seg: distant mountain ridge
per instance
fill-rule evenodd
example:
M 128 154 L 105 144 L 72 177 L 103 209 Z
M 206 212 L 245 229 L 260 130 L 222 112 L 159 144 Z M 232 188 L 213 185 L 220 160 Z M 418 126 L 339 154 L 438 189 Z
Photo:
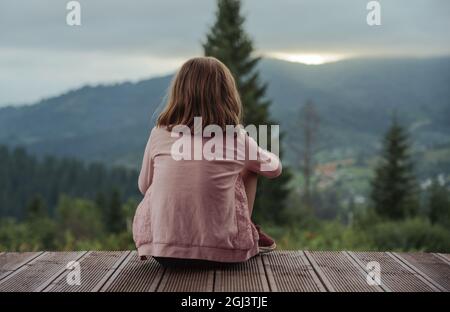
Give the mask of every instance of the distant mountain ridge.
M 298 137 L 296 122 L 300 106 L 309 98 L 316 104 L 321 120 L 321 144 L 331 151 L 335 149 L 373 150 L 379 144 L 380 136 L 385 130 L 394 111 L 412 131 L 415 143 L 423 148 L 437 144 L 444 144 L 450 142 L 450 57 L 423 59 L 353 59 L 316 66 L 311 66 L 264 58 L 260 64 L 262 79 L 268 83 L 268 96 L 272 101 L 271 111 L 289 140 Z M 98 161 L 135 167 L 139 165 L 149 131 L 155 119 L 155 114 L 164 103 L 164 97 L 172 76 L 165 76 L 132 83 L 123 83 L 112 85 L 86 86 L 29 106 L 0 108 L 0 144 L 25 146 L 30 152 L 40 155 L 72 156 L 88 161 Z M 293 152 L 288 149 L 288 156 L 292 158 Z

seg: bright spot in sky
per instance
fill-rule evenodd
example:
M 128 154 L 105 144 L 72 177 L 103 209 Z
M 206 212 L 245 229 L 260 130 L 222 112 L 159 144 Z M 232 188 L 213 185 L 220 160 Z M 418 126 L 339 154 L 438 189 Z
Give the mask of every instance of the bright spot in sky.
M 290 53 L 277 52 L 273 53 L 270 53 L 269 56 L 279 59 L 291 62 L 295 62 L 310 65 L 318 65 L 326 63 L 335 62 L 344 59 L 345 57 L 341 55 L 323 54 L 302 54 Z

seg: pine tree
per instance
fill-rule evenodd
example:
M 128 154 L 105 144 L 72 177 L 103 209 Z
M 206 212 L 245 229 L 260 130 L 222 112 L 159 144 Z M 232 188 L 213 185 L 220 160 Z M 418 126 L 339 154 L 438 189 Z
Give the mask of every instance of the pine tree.
M 104 215 L 106 215 L 106 213 L 108 205 L 106 197 L 103 191 L 98 191 L 95 198 L 95 203 L 98 210 Z
M 441 184 L 438 180 L 434 181 L 430 189 L 429 202 L 428 200 L 429 210 L 429 215 L 430 221 L 434 224 L 442 224 L 443 226 L 450 227 L 450 193 L 446 184 Z
M 111 196 L 109 202 L 109 203 L 106 209 L 106 227 L 109 233 L 119 233 L 124 230 L 125 230 L 126 226 L 126 222 L 125 217 L 122 210 L 122 203 L 120 193 L 116 188 L 111 192 Z
M 258 71 L 256 67 L 260 59 L 252 56 L 253 48 L 252 41 L 245 31 L 244 26 L 245 18 L 240 14 L 241 4 L 239 0 L 218 0 L 218 9 L 216 13 L 216 21 L 207 35 L 207 39 L 203 46 L 205 55 L 215 57 L 223 62 L 231 71 L 234 75 L 243 105 L 243 125 L 268 125 L 273 123 L 269 115 L 270 102 L 265 96 L 267 85 L 261 83 Z M 284 169 L 281 177 L 271 181 L 261 178 L 258 183 L 258 190 L 256 196 L 254 214 L 257 221 L 269 220 L 277 222 L 281 220 L 286 198 L 289 192 L 287 185 L 290 179 L 290 172 Z
M 416 214 L 418 209 L 417 187 L 414 174 L 414 169 L 410 154 L 410 147 L 407 133 L 394 116 L 392 124 L 384 138 L 381 159 L 375 171 L 375 177 L 372 183 L 372 189 L 371 198 L 373 202 L 375 210 L 380 216 L 390 219 L 402 219 Z
M 27 221 L 31 221 L 47 217 L 47 210 L 44 199 L 39 195 L 35 195 L 31 200 L 27 206 L 26 209 L 26 219 Z

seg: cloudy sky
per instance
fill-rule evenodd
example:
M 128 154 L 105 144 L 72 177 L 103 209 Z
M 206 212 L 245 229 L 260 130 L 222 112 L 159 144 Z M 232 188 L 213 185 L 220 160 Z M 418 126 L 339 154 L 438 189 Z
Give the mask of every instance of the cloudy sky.
M 0 106 L 30 103 L 87 84 L 109 83 L 128 80 L 136 80 L 173 72 L 185 59 L 202 54 L 201 44 L 209 27 L 214 23 L 215 0 L 79 0 L 81 7 L 81 26 L 70 27 L 66 24 L 67 0 L 0 0 Z M 381 0 L 381 26 L 368 26 L 366 20 L 368 0 L 243 0 L 243 12 L 247 18 L 246 28 L 254 40 L 258 54 L 303 62 L 320 63 L 324 61 L 352 57 L 387 57 L 391 56 L 422 57 L 450 55 L 450 0 Z

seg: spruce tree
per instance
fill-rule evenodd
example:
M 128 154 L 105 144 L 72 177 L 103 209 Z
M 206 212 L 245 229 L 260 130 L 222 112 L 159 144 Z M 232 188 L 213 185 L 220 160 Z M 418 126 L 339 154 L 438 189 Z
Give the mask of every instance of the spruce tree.
M 429 208 L 429 215 L 430 221 L 434 224 L 442 224 L 443 226 L 450 227 L 450 193 L 448 187 L 445 183 L 441 184 L 438 180 L 434 180 L 429 191 L 429 198 L 428 202 Z
M 117 189 L 113 189 L 110 198 L 108 206 L 106 210 L 106 227 L 109 233 L 119 233 L 124 230 L 125 230 L 126 226 L 126 222 L 125 217 L 122 210 L 122 203 L 120 193 Z
M 410 147 L 408 135 L 404 128 L 400 124 L 394 115 L 392 125 L 385 135 L 383 143 L 383 148 L 380 162 L 375 170 L 375 177 L 372 183 L 372 189 L 371 198 L 373 202 L 375 210 L 381 217 L 397 220 L 405 218 L 416 214 L 418 209 L 417 185 L 415 179 L 413 164 L 410 153 Z
M 32 221 L 46 217 L 47 217 L 47 210 L 44 199 L 39 195 L 35 195 L 29 203 L 26 208 L 26 220 L 28 221 Z
M 265 96 L 267 85 L 261 82 L 257 68 L 259 58 L 253 56 L 253 45 L 252 41 L 245 31 L 244 26 L 245 18 L 240 14 L 241 6 L 240 0 L 218 0 L 218 9 L 216 13 L 216 21 L 207 35 L 207 39 L 203 46 L 205 55 L 215 57 L 223 62 L 231 71 L 235 78 L 243 105 L 243 121 L 244 125 L 252 124 L 256 126 L 274 124 L 269 115 L 270 102 Z M 258 189 L 256 196 L 254 214 L 256 221 L 281 221 L 286 198 L 289 192 L 287 185 L 290 179 L 290 172 L 284 168 L 282 176 L 269 182 L 264 178 L 259 178 Z

